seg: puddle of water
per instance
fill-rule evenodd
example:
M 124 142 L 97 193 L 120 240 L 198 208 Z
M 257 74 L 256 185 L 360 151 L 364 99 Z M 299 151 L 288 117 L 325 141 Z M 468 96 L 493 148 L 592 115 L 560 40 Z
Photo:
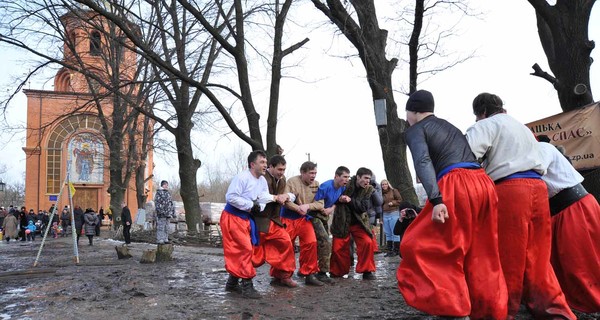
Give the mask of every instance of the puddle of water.
M 171 284 L 177 284 L 177 286 L 185 285 L 188 281 L 187 279 L 186 281 L 187 275 L 187 274 L 186 270 L 182 269 L 176 269 L 169 274 L 168 279 L 168 283 Z
M 0 314 L 0 319 L 11 319 L 15 316 L 20 319 L 23 319 L 22 315 L 18 314 L 20 311 L 19 309 L 28 302 L 26 298 L 27 296 L 25 288 L 15 288 L 5 291 L 0 297 L 0 304 L 6 304 L 2 311 Z
M 4 294 L 0 295 L 0 304 L 7 304 L 4 308 L 4 310 L 9 309 L 13 309 L 19 305 L 19 303 L 12 303 L 10 302 L 20 301 L 28 295 L 24 294 L 26 293 L 26 289 L 24 288 L 13 288 L 15 289 L 10 289 L 4 292 Z
M 14 288 L 16 289 L 11 289 L 6 291 L 6 293 L 11 294 L 18 294 L 26 292 L 26 289 L 24 288 Z

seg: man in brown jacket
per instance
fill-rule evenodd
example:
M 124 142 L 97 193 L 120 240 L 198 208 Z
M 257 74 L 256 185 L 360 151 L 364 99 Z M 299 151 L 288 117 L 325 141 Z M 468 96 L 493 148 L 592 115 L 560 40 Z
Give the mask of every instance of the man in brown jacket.
M 259 245 L 254 247 L 252 262 L 256 268 L 267 262 L 271 265 L 270 274 L 273 278 L 273 283 L 289 287 L 296 287 L 297 284 L 291 277 L 295 269 L 295 257 L 292 242 L 279 216 L 281 205 L 277 202 L 272 202 L 267 204 L 264 210 L 253 215 L 260 235 Z M 286 168 L 286 160 L 280 155 L 275 155 L 270 159 L 268 168 L 266 171 L 265 176 L 269 189 L 269 193 L 277 195 L 285 194 L 286 180 L 284 175 Z
M 315 195 L 319 187 L 319 183 L 315 179 L 317 172 L 317 166 L 314 162 L 307 161 L 302 164 L 300 169 L 301 173 L 299 176 L 294 176 L 287 181 L 286 191 L 295 199 L 291 199 L 285 203 L 285 207 L 281 215 L 282 222 L 286 224 L 286 230 L 293 242 L 298 237 L 300 241 L 300 252 L 299 261 L 300 267 L 298 273 L 302 276 L 306 276 L 305 283 L 308 285 L 323 286 L 325 284 L 318 279 L 316 275 L 319 271 L 317 255 L 317 241 L 313 225 L 310 220 L 313 219 L 312 215 L 316 212 L 322 212 L 324 207 L 323 200 L 315 201 Z

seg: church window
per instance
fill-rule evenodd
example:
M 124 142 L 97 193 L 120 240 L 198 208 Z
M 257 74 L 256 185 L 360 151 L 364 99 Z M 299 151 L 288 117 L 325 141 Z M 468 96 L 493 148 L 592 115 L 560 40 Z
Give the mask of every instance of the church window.
M 99 32 L 94 30 L 91 34 L 90 41 L 90 54 L 96 56 L 100 55 L 101 53 L 101 36 Z

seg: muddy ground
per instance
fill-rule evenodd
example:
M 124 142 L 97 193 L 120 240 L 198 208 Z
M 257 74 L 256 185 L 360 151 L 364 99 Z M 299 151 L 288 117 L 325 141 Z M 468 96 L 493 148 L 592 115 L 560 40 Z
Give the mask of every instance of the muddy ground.
M 32 267 L 41 242 L 37 238 L 35 242 L 0 243 L 0 319 L 178 319 L 415 319 L 426 319 L 430 317 L 406 305 L 396 287 L 395 273 L 400 258 L 387 258 L 380 254 L 376 255 L 377 281 L 364 281 L 352 272 L 347 279 L 337 279 L 335 286 L 307 287 L 295 276 L 300 285 L 294 289 L 271 286 L 267 265 L 258 269 L 254 284 L 263 295 L 262 300 L 246 300 L 233 293 L 224 292 L 224 285 L 227 275 L 223 267 L 222 248 L 192 244 L 188 240 L 185 245 L 176 244 L 172 263 L 139 264 L 143 250 L 156 247 L 150 243 L 134 242 L 131 248 L 133 259 L 118 260 L 114 248 L 123 242 L 111 239 L 110 231 L 104 230 L 101 236 L 95 238 L 94 246 L 88 246 L 85 237 L 80 240 L 80 264 L 74 265 L 71 238 L 50 239 L 46 242 L 37 267 Z M 580 319 L 597 319 L 600 314 L 581 315 Z M 526 312 L 522 311 L 517 319 L 530 319 Z M 137 241 L 149 238 L 140 233 Z M 186 241 L 178 238 L 178 244 Z

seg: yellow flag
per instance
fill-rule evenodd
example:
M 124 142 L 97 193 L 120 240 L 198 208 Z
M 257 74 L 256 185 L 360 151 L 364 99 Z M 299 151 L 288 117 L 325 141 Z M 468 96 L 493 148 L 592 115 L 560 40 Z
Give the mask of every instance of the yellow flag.
M 67 183 L 69 184 L 69 188 L 71 196 L 73 196 L 75 194 L 76 190 L 72 183 L 71 182 Z

